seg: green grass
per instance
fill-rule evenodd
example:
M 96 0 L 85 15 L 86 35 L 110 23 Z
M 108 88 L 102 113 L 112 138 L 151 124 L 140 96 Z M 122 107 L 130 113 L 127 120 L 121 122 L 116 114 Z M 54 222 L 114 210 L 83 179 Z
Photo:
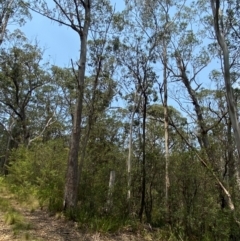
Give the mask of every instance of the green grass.
M 31 225 L 25 219 L 23 215 L 12 206 L 10 200 L 14 198 L 12 194 L 7 191 L 7 187 L 1 177 L 0 179 L 0 190 L 2 195 L 0 198 L 0 211 L 5 214 L 3 215 L 4 223 L 10 226 L 13 232 L 14 236 L 15 236 L 23 232 L 31 229 Z M 26 233 L 24 240 L 29 240 L 28 238 L 29 234 Z
M 11 211 L 7 211 L 4 216 L 4 223 L 8 225 L 14 225 L 14 224 L 22 222 L 22 217 L 19 213 L 14 210 L 9 210 Z
M 2 197 L 0 197 L 0 211 L 4 212 L 8 210 L 9 210 L 10 206 L 11 207 L 8 200 Z
M 31 229 L 31 227 L 30 223 L 26 222 L 24 218 L 21 213 L 17 212 L 17 211 L 13 209 L 11 210 L 6 212 L 4 216 L 4 221 L 7 225 L 11 225 L 12 227 L 12 229 L 15 235 L 17 235 L 19 232 L 29 230 Z

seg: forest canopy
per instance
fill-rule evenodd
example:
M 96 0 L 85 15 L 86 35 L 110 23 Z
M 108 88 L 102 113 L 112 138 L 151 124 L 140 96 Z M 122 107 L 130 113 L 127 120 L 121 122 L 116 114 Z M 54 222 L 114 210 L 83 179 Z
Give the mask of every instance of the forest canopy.
M 160 229 L 163 240 L 240 240 L 239 224 L 240 220 L 239 198 L 240 182 L 240 132 L 239 121 L 240 29 L 239 0 L 217 0 L 186 1 L 180 0 L 144 0 L 122 1 L 124 8 L 120 10 L 109 0 L 68 0 L 38 1 L 0 0 L 0 172 L 10 190 L 24 199 L 32 195 L 37 199 L 42 207 L 46 207 L 53 212 L 61 211 L 69 218 L 78 222 L 80 226 L 97 226 L 100 230 L 108 222 L 107 231 L 114 231 L 126 226 L 137 227 L 137 223 L 148 224 L 153 229 Z M 38 40 L 32 42 L 22 26 L 36 16 L 58 25 L 77 37 L 78 58 L 74 55 L 64 61 L 70 64 L 65 67 L 55 64 L 51 57 L 47 59 L 48 52 Z M 72 43 L 66 41 L 65 49 L 69 50 Z M 52 36 L 57 45 L 58 37 Z

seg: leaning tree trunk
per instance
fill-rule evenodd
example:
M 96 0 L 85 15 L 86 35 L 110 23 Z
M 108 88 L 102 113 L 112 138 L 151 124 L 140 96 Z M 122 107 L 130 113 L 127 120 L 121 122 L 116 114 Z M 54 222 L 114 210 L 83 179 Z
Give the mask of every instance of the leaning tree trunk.
M 199 99 L 197 98 L 197 94 L 195 90 L 191 87 L 191 81 L 188 77 L 186 71 L 186 66 L 183 61 L 182 56 L 177 51 L 176 56 L 176 63 L 180 73 L 181 79 L 186 88 L 189 95 L 191 99 L 197 118 L 197 122 L 199 130 L 198 140 L 201 147 L 205 148 L 207 154 L 209 159 L 213 162 L 213 159 L 212 152 L 209 152 L 209 148 L 208 131 L 204 120 L 203 113 L 202 109 L 199 103 Z
M 219 27 L 219 22 L 220 0 L 210 0 L 211 5 L 214 19 L 214 28 L 217 40 L 219 45 L 220 45 L 223 55 L 224 77 L 226 92 L 228 109 L 234 133 L 235 141 L 237 147 L 239 160 L 239 165 L 240 163 L 240 128 L 238 122 L 238 118 L 237 113 L 236 104 L 233 93 L 231 83 L 230 69 L 229 56 L 229 52 L 228 48 L 227 43 L 224 36 Z
M 197 116 L 198 124 L 199 129 L 200 127 L 200 144 L 206 151 L 207 156 L 209 161 L 211 161 L 211 166 L 196 153 L 198 158 L 201 162 L 211 173 L 217 182 L 220 188 L 227 198 L 228 202 L 228 206 L 233 212 L 235 209 L 232 197 L 230 192 L 225 188 L 223 181 L 220 180 L 214 170 L 216 168 L 216 164 L 215 161 L 217 160 L 214 155 L 214 154 L 209 148 L 208 132 L 209 128 L 207 130 L 206 125 L 204 121 L 203 115 L 198 99 L 196 95 L 196 91 L 193 90 L 190 84 L 190 82 L 187 76 L 186 71 L 186 67 L 181 59 L 181 57 L 177 52 L 176 59 L 177 65 L 179 70 L 181 74 L 181 78 L 190 96 L 192 101 L 195 108 L 195 112 Z M 193 149 L 194 149 L 187 140 L 183 137 L 179 131 L 177 131 L 180 136 L 184 139 L 188 146 L 189 146 Z
M 73 119 L 73 125 L 70 143 L 70 147 L 68 159 L 68 162 L 66 178 L 64 194 L 64 207 L 63 205 L 64 210 L 68 209 L 72 209 L 76 208 L 77 203 L 78 191 L 79 178 L 78 165 L 78 157 L 80 141 L 81 131 L 81 125 L 83 102 L 83 95 L 85 79 L 85 72 L 87 49 L 87 42 L 88 32 L 90 24 L 90 3 L 85 3 L 85 20 L 84 25 L 82 31 L 79 32 L 81 44 L 80 51 L 80 61 L 78 69 L 78 93 Z

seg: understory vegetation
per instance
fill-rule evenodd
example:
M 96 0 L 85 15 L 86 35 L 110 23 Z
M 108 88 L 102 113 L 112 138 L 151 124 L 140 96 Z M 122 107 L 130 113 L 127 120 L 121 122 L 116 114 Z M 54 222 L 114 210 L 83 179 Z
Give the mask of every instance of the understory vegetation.
M 169 173 L 171 184 L 169 191 L 169 210 L 165 210 L 165 201 L 162 189 L 164 185 L 164 157 L 156 155 L 149 158 L 151 165 L 147 176 L 148 192 L 146 206 L 151 215 L 151 219 L 147 224 L 147 217 L 144 217 L 144 225 L 139 222 L 139 184 L 137 167 L 133 168 L 133 194 L 130 213 L 126 197 L 126 189 L 124 185 L 126 181 L 126 177 L 122 171 L 125 167 L 125 162 L 120 160 L 113 163 L 104 162 L 101 158 L 102 148 L 98 151 L 88 155 L 89 159 L 83 169 L 83 180 L 80 186 L 78 205 L 73 213 L 65 213 L 68 217 L 77 221 L 80 228 L 87 231 L 111 232 L 124 231 L 137 232 L 141 230 L 148 232 L 158 233 L 158 237 L 168 240 L 228 240 L 230 235 L 239 236 L 239 229 L 233 212 L 222 206 L 224 201 L 220 191 L 210 171 L 206 170 L 196 159 L 194 153 L 188 152 L 171 155 L 171 166 Z M 10 159 L 9 175 L 4 180 L 5 185 L 13 192 L 20 201 L 26 201 L 33 195 L 39 202 L 40 208 L 47 208 L 52 212 L 58 213 L 62 210 L 63 194 L 66 166 L 66 158 L 68 149 L 60 139 L 42 144 L 34 145 L 30 148 L 20 147 L 12 152 Z M 117 181 L 112 194 L 112 206 L 110 210 L 106 210 L 109 184 L 108 185 L 109 171 L 115 169 Z M 11 211 L 5 215 L 8 223 L 16 218 Z M 116 147 L 112 146 L 108 151 L 115 153 Z M 168 221 L 166 224 L 166 215 L 168 215 Z M 121 152 L 117 156 L 121 159 Z M 90 163 L 98 159 L 95 163 Z M 162 184 L 158 181 L 162 179 Z
M 63 215 L 70 220 L 75 221 L 80 229 L 105 233 L 129 232 L 150 234 L 149 238 L 157 240 L 212 241 L 240 241 L 240 135 L 239 118 L 240 94 L 239 83 L 240 71 L 239 0 L 203 0 L 199 1 L 169 0 L 144 0 L 122 1 L 122 9 L 115 7 L 112 1 L 88 0 L 79 1 L 75 0 L 34 1 L 5 0 L 0 2 L 0 160 L 1 186 L 9 191 L 18 201 L 37 200 L 40 209 L 47 209 L 50 214 Z M 77 60 L 67 59 L 63 66 L 55 64 L 47 58 L 39 42 L 30 41 L 22 26 L 38 16 L 61 25 L 59 29 L 74 33 L 79 43 L 79 56 Z M 5 222 L 27 230 L 31 225 L 1 197 L 0 208 L 6 212 Z M 70 42 L 60 52 L 70 49 Z M 12 23 L 20 29 L 12 29 Z

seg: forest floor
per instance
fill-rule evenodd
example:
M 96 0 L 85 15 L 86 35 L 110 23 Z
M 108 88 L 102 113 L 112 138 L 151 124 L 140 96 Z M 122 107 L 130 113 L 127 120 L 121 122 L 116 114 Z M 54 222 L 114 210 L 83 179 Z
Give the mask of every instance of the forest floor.
M 160 239 L 153 238 L 151 234 L 147 235 L 147 231 L 144 235 L 135 233 L 128 232 L 113 234 L 102 234 L 98 232 L 92 233 L 87 233 L 81 230 L 77 227 L 77 223 L 71 221 L 67 221 L 62 215 L 51 215 L 48 211 L 40 209 L 37 204 L 32 203 L 31 205 L 18 202 L 13 194 L 6 193 L 6 191 L 0 190 L 0 241 L 30 240 L 33 241 L 104 241 L 145 241 L 158 240 Z

